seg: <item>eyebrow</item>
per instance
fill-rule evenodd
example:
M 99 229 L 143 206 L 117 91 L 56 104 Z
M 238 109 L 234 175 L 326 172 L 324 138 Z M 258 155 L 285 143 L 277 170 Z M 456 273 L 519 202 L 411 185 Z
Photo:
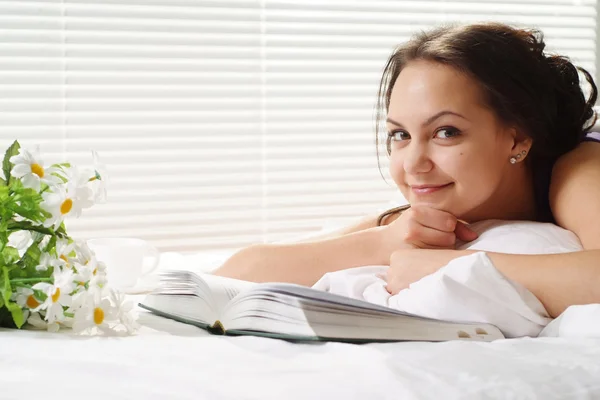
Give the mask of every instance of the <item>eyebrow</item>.
M 445 115 L 453 115 L 461 118 L 467 120 L 467 118 L 466 118 L 460 114 L 448 110 L 444 110 L 437 113 L 426 120 L 423 124 L 423 126 L 427 126 L 433 122 L 437 119 Z M 398 126 L 402 127 L 403 125 L 395 121 L 390 118 L 387 118 L 386 121 Z

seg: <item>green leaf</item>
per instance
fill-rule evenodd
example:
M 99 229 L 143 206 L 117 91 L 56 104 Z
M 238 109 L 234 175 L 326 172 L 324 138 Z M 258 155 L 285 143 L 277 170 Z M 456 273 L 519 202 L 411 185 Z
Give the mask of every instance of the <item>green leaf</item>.
M 44 252 L 51 252 L 53 249 L 55 253 L 56 252 L 55 245 L 56 247 L 57 237 L 58 236 L 52 236 L 48 242 L 47 246 L 44 248 Z
M 8 198 L 4 198 L 0 189 L 0 202 L 5 210 L 13 214 L 17 214 L 29 220 L 40 223 L 52 215 L 41 207 L 41 203 L 43 202 L 43 197 L 33 189 L 23 187 L 20 181 L 16 180 L 11 186 L 11 192 Z M 8 215 L 8 220 L 13 220 L 12 215 Z
M 1 177 L 0 178 L 0 186 L 7 186 L 7 184 L 6 180 Z
M 0 201 L 3 202 L 9 200 L 10 194 L 9 188 L 5 186 L 0 186 Z
M 0 297 L 2 297 L 5 306 L 8 307 L 9 301 L 10 303 L 10 298 L 12 293 L 11 286 L 8 274 L 8 268 L 2 265 L 0 272 Z
M 71 164 L 69 163 L 56 163 L 58 164 L 53 164 L 52 167 L 61 168 L 70 168 L 71 166 Z
M 0 265 L 7 266 L 9 266 L 16 263 L 20 258 L 19 254 L 17 249 L 9 246 L 4 247 L 4 248 L 0 254 Z
M 34 295 L 34 296 L 42 302 L 46 301 L 47 297 L 48 297 L 46 293 L 42 291 L 37 289 L 33 289 Z
M 2 270 L 0 272 L 0 295 L 4 303 L 4 308 L 10 312 L 14 325 L 19 329 L 24 323 L 23 309 L 16 303 L 10 300 L 12 294 L 12 290 L 11 285 L 9 278 L 8 269 L 6 266 L 1 266 Z
M 68 237 L 66 230 L 66 228 L 64 222 L 63 222 L 55 232 L 55 233 L 59 238 L 63 239 Z
M 18 304 L 11 302 L 7 304 L 7 308 L 11 313 L 13 321 L 17 328 L 21 328 L 24 324 L 24 319 L 23 310 Z
M 47 235 L 52 235 L 55 233 L 51 229 L 41 226 L 34 225 L 28 221 L 20 221 L 16 222 L 9 222 L 7 229 L 11 231 L 22 230 L 26 230 L 33 231 Z
M 11 271 L 11 278 L 20 278 L 43 277 L 49 276 L 49 271 L 37 271 L 36 268 L 39 264 L 42 252 L 39 248 L 39 244 L 43 238 L 43 236 L 41 236 L 31 244 L 23 256 L 19 264 L 22 268 L 18 268 Z
M 11 157 L 19 154 L 20 144 L 15 140 L 11 146 L 7 150 L 3 162 L 3 170 L 6 181 L 9 186 L 12 180 L 11 172 L 13 164 L 9 161 Z

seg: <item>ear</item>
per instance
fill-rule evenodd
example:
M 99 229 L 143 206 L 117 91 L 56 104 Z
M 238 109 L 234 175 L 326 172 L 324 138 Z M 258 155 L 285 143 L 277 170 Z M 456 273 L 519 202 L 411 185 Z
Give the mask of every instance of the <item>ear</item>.
M 520 129 L 514 127 L 509 129 L 509 133 L 512 140 L 512 147 L 511 152 L 515 153 L 519 153 L 524 150 L 529 153 L 533 142 L 531 138 L 523 133 Z

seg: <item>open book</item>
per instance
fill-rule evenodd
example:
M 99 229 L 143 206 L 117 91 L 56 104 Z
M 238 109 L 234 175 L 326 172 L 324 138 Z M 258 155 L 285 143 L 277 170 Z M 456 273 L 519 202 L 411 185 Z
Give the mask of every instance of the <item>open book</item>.
M 456 339 L 486 341 L 505 338 L 494 325 L 451 322 L 420 317 L 382 306 L 294 284 L 280 283 L 254 283 L 206 274 L 199 275 L 189 271 L 170 271 L 161 275 L 160 283 L 157 289 L 143 300 L 139 306 L 156 314 L 182 322 L 195 325 L 215 334 L 236 335 L 252 335 L 302 341 L 334 341 L 361 342 L 418 340 L 423 341 L 443 341 Z

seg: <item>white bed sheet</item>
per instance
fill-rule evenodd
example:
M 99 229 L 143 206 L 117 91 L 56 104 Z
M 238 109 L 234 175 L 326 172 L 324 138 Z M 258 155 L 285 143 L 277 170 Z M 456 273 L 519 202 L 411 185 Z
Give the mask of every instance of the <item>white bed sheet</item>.
M 82 337 L 44 332 L 0 330 L 0 399 L 34 398 L 57 399 L 257 399 L 580 399 L 600 399 L 600 339 L 530 338 L 504 340 L 488 343 L 454 341 L 442 343 L 413 342 L 358 345 L 337 343 L 297 344 L 266 338 L 212 336 L 197 328 L 144 313 L 139 317 L 143 326 L 138 335 L 131 337 Z
M 140 311 L 141 331 L 134 337 L 88 337 L 33 331 L 0 330 L 0 400 L 29 398 L 90 400 L 145 399 L 236 399 L 530 399 L 600 399 L 600 338 L 521 338 L 485 343 L 457 341 L 441 343 L 414 342 L 358 345 L 335 343 L 298 344 L 267 338 L 213 336 L 198 328 L 162 318 Z M 185 267 L 191 270 L 210 271 L 229 255 L 222 253 L 195 255 L 168 253 L 161 256 L 161 270 Z M 133 296 L 132 300 L 140 300 L 144 296 Z

